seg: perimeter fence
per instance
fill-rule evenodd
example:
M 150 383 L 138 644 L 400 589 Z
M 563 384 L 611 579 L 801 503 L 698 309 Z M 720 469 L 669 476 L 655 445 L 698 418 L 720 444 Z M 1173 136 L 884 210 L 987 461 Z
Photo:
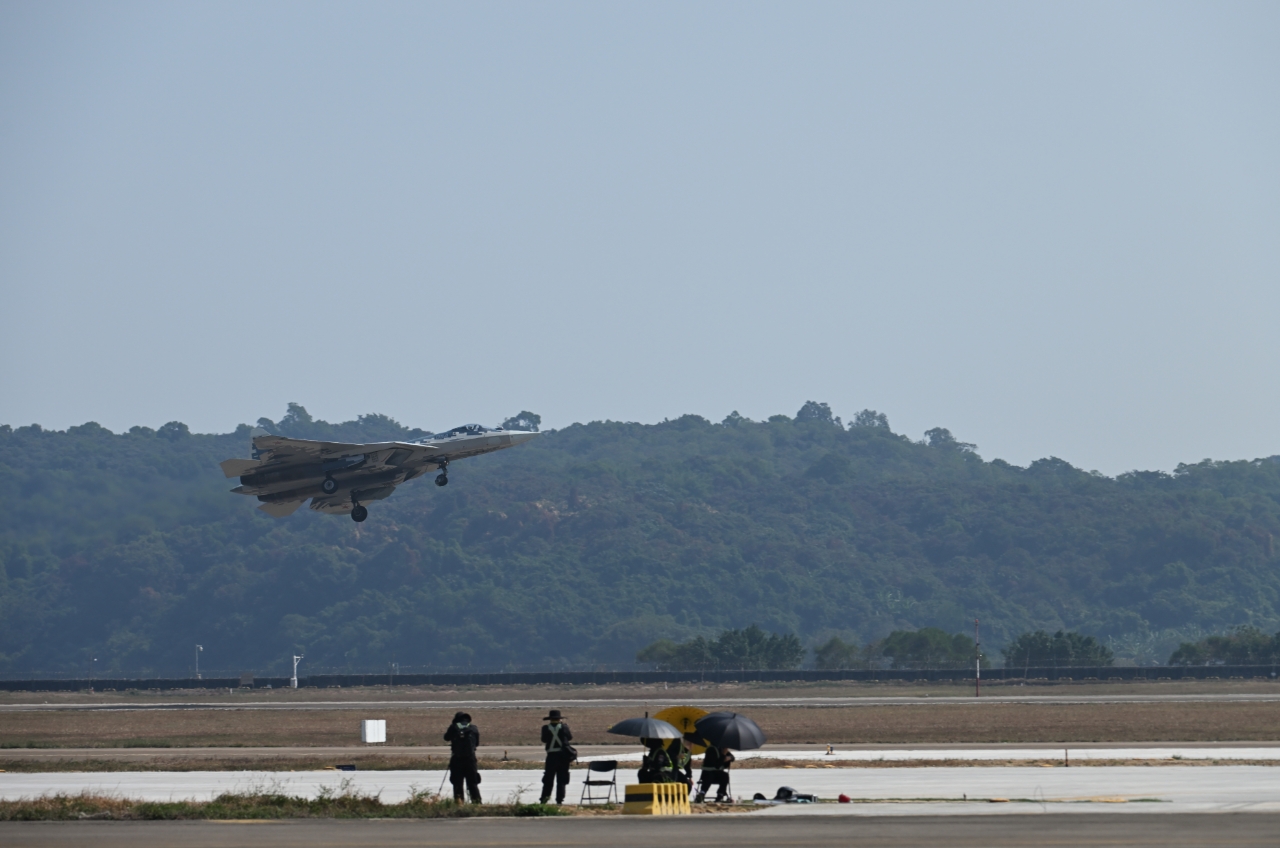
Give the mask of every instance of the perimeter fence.
M 974 682 L 972 669 L 943 669 L 753 670 L 677 671 L 578 671 L 390 674 L 386 673 L 300 675 L 298 687 L 321 688 L 386 686 L 465 686 L 590 685 L 675 683 L 740 683 L 744 682 L 805 683 L 850 681 L 867 682 Z M 993 668 L 981 670 L 983 681 L 1024 681 L 1028 682 L 1244 679 L 1264 679 L 1280 682 L 1275 665 L 1219 665 L 1201 666 Z M 0 680 L 0 691 L 169 690 L 249 688 L 288 688 L 291 680 L 287 677 L 241 677 L 208 678 L 115 678 L 31 680 Z

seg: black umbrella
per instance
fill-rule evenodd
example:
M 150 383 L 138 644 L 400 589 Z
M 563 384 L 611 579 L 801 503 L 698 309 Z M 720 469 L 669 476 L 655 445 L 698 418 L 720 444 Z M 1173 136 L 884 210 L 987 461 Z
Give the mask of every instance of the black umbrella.
M 676 727 L 665 721 L 647 717 L 641 718 L 633 718 L 624 720 L 607 729 L 608 733 L 619 735 L 653 739 L 674 739 L 681 738 L 683 734 Z
M 695 721 L 696 732 L 715 747 L 748 750 L 760 748 L 767 740 L 763 732 L 755 722 L 746 716 L 730 712 L 715 712 Z

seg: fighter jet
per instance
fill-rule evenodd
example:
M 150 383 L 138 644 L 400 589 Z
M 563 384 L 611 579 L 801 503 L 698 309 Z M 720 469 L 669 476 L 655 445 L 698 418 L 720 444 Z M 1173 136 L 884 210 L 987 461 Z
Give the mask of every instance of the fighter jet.
M 252 459 L 229 459 L 219 464 L 227 478 L 239 477 L 241 485 L 230 491 L 255 496 L 262 502 L 259 508 L 273 517 L 289 516 L 310 498 L 310 509 L 329 514 L 350 514 L 354 521 L 363 522 L 369 514 L 365 503 L 389 497 L 398 485 L 437 469 L 436 486 L 447 486 L 449 462 L 510 447 L 532 440 L 539 433 L 469 424 L 416 441 L 356 444 L 285 438 L 257 428 L 252 431 Z

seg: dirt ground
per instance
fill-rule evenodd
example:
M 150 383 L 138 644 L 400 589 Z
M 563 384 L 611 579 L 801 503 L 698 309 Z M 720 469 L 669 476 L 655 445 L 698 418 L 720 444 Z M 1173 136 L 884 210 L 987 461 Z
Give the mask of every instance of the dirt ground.
M 351 688 L 250 689 L 226 690 L 150 690 L 51 692 L 0 692 L 0 704 L 169 703 L 233 703 L 246 700 L 285 703 L 423 701 L 466 701 L 529 700 L 551 704 L 563 699 L 613 699 L 634 701 L 763 697 L 840 697 L 845 698 L 969 696 L 973 694 L 973 681 L 939 683 L 890 681 L 863 682 L 573 685 L 437 687 L 374 686 Z M 1144 694 L 1177 695 L 1222 694 L 1280 694 L 1280 679 L 1237 680 L 1032 682 L 1000 681 L 983 682 L 982 693 L 1001 696 L 1050 695 L 1066 697 Z
M 772 744 L 861 744 L 1175 742 L 1268 741 L 1280 740 L 1280 701 L 1221 702 L 1161 702 L 1061 704 L 992 702 L 988 704 L 916 703 L 887 705 L 757 707 L 743 710 L 760 724 Z M 454 712 L 453 707 L 404 709 L 379 706 L 366 715 L 359 711 L 318 709 L 290 710 L 221 709 L 76 711 L 16 711 L 0 713 L 0 747 L 279 747 L 346 746 L 359 749 L 359 719 L 386 718 L 389 746 L 438 746 Z M 546 707 L 476 708 L 470 710 L 485 745 L 536 745 Z M 607 726 L 640 712 L 632 706 L 575 707 L 566 716 L 580 744 L 626 743 L 625 739 L 605 733 Z

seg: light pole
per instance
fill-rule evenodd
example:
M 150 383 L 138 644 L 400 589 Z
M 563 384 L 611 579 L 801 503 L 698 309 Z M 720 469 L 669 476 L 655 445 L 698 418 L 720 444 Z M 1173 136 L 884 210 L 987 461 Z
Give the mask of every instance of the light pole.
M 293 655 L 293 672 L 291 680 L 291 688 L 295 689 L 298 688 L 297 668 L 298 664 L 304 657 L 299 655 Z
M 202 679 L 199 670 L 199 656 L 203 649 L 202 645 L 196 644 L 195 663 L 195 678 L 198 680 Z
M 979 620 L 975 618 L 975 697 L 980 697 L 980 659 L 981 657 L 979 635 Z

